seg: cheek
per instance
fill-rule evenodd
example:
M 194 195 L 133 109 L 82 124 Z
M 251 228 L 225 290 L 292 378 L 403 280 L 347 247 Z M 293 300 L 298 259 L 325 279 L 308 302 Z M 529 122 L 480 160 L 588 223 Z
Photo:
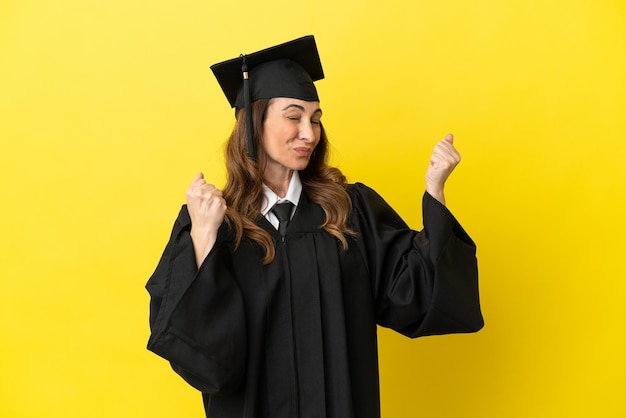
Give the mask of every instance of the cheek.
M 317 147 L 317 146 L 320 142 L 321 138 L 321 129 L 318 129 L 315 134 L 315 142 L 314 146 Z
M 313 149 L 315 153 L 319 152 L 317 151 L 321 142 L 321 139 L 319 135 L 318 135 L 313 145 Z
M 286 142 L 296 137 L 298 130 L 291 126 L 284 124 L 275 124 L 270 129 L 266 129 L 264 135 L 265 138 L 268 138 L 268 142 L 278 144 Z
M 265 135 L 262 140 L 263 147 L 266 153 L 273 157 L 277 157 L 285 148 L 289 143 L 289 137 L 287 133 L 283 130 L 277 130 L 275 129 Z

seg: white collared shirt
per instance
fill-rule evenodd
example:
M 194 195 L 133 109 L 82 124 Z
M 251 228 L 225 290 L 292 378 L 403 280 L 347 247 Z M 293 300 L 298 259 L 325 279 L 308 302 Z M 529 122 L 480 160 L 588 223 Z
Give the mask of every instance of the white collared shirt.
M 263 183 L 264 199 L 264 204 L 261 213 L 277 230 L 279 225 L 279 221 L 278 219 L 271 210 L 275 204 L 289 201 L 294 205 L 291 216 L 294 214 L 299 201 L 302 190 L 302 184 L 297 171 L 293 171 L 287 193 L 284 198 L 281 198 Z

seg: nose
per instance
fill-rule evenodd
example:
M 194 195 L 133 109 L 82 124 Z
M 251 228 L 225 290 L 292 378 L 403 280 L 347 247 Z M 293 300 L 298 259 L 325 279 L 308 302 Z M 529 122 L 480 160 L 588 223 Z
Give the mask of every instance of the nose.
M 300 139 L 308 143 L 313 142 L 315 139 L 315 130 L 311 121 L 310 120 L 306 120 L 302 119 L 301 124 L 299 132 L 299 139 Z

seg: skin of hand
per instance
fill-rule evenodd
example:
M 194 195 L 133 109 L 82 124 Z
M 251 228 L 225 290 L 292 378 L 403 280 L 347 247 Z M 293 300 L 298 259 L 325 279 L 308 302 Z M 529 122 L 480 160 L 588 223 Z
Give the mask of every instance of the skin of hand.
M 198 267 L 199 268 L 206 257 L 209 253 L 216 241 L 219 228 L 223 221 L 227 207 L 221 191 L 211 184 L 206 183 L 203 173 L 199 173 L 192 181 L 186 193 L 187 207 L 191 220 L 192 226 L 190 234 L 194 245 L 194 250 Z
M 426 191 L 441 203 L 445 205 L 444 189 L 445 183 L 449 176 L 461 160 L 460 155 L 453 145 L 454 139 L 453 134 L 448 134 L 445 138 L 437 143 L 430 158 L 430 163 L 426 172 Z

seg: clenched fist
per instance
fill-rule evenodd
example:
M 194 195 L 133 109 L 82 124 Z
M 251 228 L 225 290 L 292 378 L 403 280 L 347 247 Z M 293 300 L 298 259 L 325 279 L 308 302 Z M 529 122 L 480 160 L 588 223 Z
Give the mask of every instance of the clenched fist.
M 218 230 L 224 219 L 227 206 L 221 191 L 211 184 L 207 184 L 202 173 L 199 173 L 192 182 L 186 193 L 187 207 L 192 224 L 191 231 L 191 237 L 193 241 L 197 264 L 199 268 L 214 245 L 217 237 Z
M 445 183 L 449 176 L 461 160 L 460 155 L 453 145 L 453 134 L 448 134 L 445 138 L 437 143 L 431 157 L 429 166 L 426 173 L 426 189 L 429 194 L 445 205 L 445 200 L 443 191 Z

